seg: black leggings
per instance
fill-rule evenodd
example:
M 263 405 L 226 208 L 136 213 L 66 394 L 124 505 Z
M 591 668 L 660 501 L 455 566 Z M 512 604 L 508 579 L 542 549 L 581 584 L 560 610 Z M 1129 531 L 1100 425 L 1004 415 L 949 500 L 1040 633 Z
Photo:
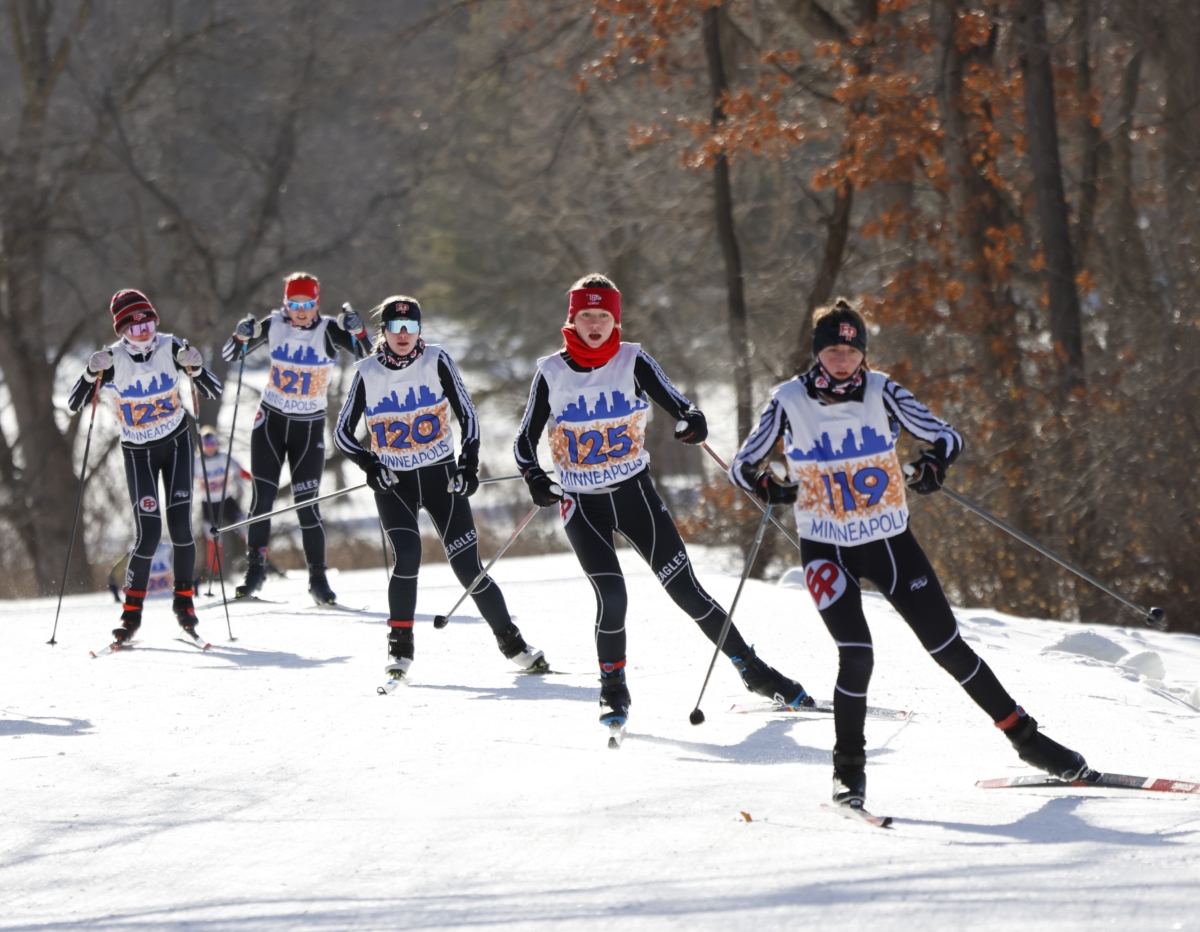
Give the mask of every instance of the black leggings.
M 859 579 L 869 579 L 901 615 L 933 658 L 962 685 L 966 692 L 997 723 L 1013 713 L 1015 703 L 988 666 L 961 637 L 955 617 L 929 561 L 909 529 L 894 537 L 848 548 L 802 539 L 801 552 L 808 588 L 839 651 L 839 670 L 834 700 L 837 751 L 851 755 L 862 755 L 865 746 L 864 727 L 867 690 L 873 667 L 873 644 L 863 611 Z
M 285 457 L 289 466 L 293 501 L 297 503 L 317 497 L 325 465 L 325 414 L 309 419 L 289 417 L 262 405 L 259 410 L 251 439 L 251 472 L 253 476 L 253 495 L 250 518 L 268 513 L 273 509 Z M 325 565 L 326 541 L 318 505 L 296 511 L 301 529 L 306 562 L 310 565 Z M 267 520 L 249 525 L 247 536 L 248 552 L 265 552 L 269 542 L 271 522 Z
M 390 618 L 397 621 L 411 621 L 414 617 L 417 595 L 417 580 L 422 558 L 422 548 L 418 522 L 419 510 L 423 507 L 432 519 L 454 573 L 463 587 L 469 586 L 482 570 L 475 525 L 468 499 L 448 491 L 448 486 L 456 472 L 452 458 L 412 470 L 397 472 L 398 482 L 388 493 L 375 495 L 379 515 L 393 550 L 394 562 L 388 593 Z M 490 577 L 484 577 L 471 595 L 482 616 L 496 634 L 506 633 L 513 625 L 501 590 Z
M 184 428 L 170 440 L 148 447 L 122 447 L 130 499 L 133 506 L 137 534 L 126 572 L 125 587 L 132 593 L 144 593 L 148 582 L 151 560 L 160 541 L 162 529 L 163 502 L 159 495 L 159 476 L 166 496 L 166 522 L 173 546 L 173 571 L 176 589 L 192 589 L 196 552 L 191 523 L 194 453 L 190 428 L 185 424 Z
M 598 658 L 601 664 L 617 664 L 626 658 L 625 620 L 627 605 L 626 585 L 614 545 L 614 532 L 619 533 L 649 565 L 672 600 L 695 621 L 707 637 L 715 644 L 727 616 L 721 606 L 706 592 L 695 577 L 686 549 L 672 518 L 653 485 L 647 470 L 601 492 L 569 493 L 561 506 L 568 538 L 595 591 L 597 602 L 595 633 Z M 736 627 L 731 625 L 722 649 L 727 656 L 739 655 L 747 647 Z

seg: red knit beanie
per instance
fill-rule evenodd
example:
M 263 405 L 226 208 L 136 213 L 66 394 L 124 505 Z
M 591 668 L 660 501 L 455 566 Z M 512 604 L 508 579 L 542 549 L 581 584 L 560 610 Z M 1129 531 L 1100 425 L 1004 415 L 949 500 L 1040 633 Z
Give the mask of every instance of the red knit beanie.
M 131 289 L 125 289 L 114 293 L 110 303 L 110 309 L 113 316 L 114 331 L 119 335 L 127 325 L 148 320 L 159 320 L 158 315 L 146 297 L 139 291 Z

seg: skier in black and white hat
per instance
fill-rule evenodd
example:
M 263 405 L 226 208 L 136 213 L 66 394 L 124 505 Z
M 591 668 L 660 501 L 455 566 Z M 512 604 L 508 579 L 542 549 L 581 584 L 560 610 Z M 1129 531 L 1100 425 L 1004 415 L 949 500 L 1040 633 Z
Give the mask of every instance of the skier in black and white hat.
M 908 525 L 906 488 L 922 495 L 937 492 L 963 445 L 959 434 L 885 374 L 868 369 L 866 321 L 843 299 L 815 311 L 813 321 L 813 368 L 774 389 L 757 427 L 730 465 L 730 479 L 768 503 L 793 503 L 807 587 L 840 653 L 835 695 L 834 802 L 854 808 L 863 807 L 866 786 L 864 721 L 873 659 L 872 639 L 862 608 L 860 579 L 870 580 L 896 609 L 939 665 L 952 675 L 1014 745 L 1023 761 L 1068 781 L 1087 771 L 1084 757 L 1046 737 L 1006 691 L 990 668 L 961 637 L 957 622 L 934 571 Z M 895 449 L 901 428 L 928 445 L 905 477 Z M 789 480 L 782 482 L 761 465 L 782 437 Z
M 476 530 L 468 498 L 478 489 L 479 424 L 476 412 L 455 363 L 443 348 L 421 340 L 421 307 L 415 298 L 397 295 L 388 298 L 372 311 L 382 330 L 375 354 L 355 364 L 356 373 L 336 425 L 335 440 L 340 450 L 366 473 L 395 558 L 389 586 L 389 662 L 385 670 L 394 680 L 406 676 L 414 656 L 414 621 L 422 548 L 417 514 L 423 507 L 434 523 L 454 573 L 465 588 L 482 572 Z M 549 669 L 542 651 L 527 645 L 509 613 L 502 593 L 491 577 L 485 577 L 470 594 L 494 634 L 502 654 L 523 669 L 539 673 Z M 456 462 L 451 412 L 462 430 L 461 451 Z M 363 419 L 367 428 L 367 446 L 358 441 L 356 433 Z
M 174 588 L 173 611 L 181 627 L 195 638 L 194 580 L 195 548 L 191 520 L 193 481 L 193 442 L 180 392 L 180 373 L 191 375 L 197 391 L 212 399 L 221 395 L 222 385 L 204 365 L 200 352 L 179 338 L 156 331 L 160 317 L 142 292 L 128 289 L 116 292 L 110 303 L 114 330 L 121 339 L 92 355 L 85 371 L 72 389 L 68 405 L 73 413 L 89 403 L 101 386 L 107 389 L 120 425 L 122 453 L 137 532 L 125 576 L 123 614 L 113 636 L 117 644 L 131 640 L 141 624 L 151 561 L 160 540 L 164 513 L 173 548 Z M 159 478 L 165 498 L 160 497 Z
M 270 351 L 271 369 L 252 428 L 250 457 L 253 488 L 250 518 L 270 513 L 273 509 L 285 460 L 289 467 L 293 500 L 297 503 L 318 497 L 325 466 L 325 427 L 329 380 L 340 349 L 360 360 L 370 349 L 363 320 L 346 304 L 337 319 L 320 316 L 320 284 L 314 275 L 297 271 L 284 279 L 284 306 L 259 321 L 250 316 L 239 324 L 221 353 L 229 362 L 266 344 Z M 309 576 L 309 592 L 317 605 L 337 603 L 326 576 L 326 541 L 318 504 L 297 511 Z M 247 533 L 247 567 L 244 583 L 236 588 L 236 598 L 252 597 L 265 581 L 271 520 L 250 524 Z

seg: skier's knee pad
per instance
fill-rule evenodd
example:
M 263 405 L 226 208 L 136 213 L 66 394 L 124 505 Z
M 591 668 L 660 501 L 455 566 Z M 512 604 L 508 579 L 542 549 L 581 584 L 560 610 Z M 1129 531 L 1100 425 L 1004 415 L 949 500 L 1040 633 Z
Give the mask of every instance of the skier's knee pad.
M 873 649 L 869 647 L 845 646 L 839 648 L 839 668 L 837 683 L 844 691 L 853 694 L 862 694 L 866 692 L 873 672 Z
M 945 647 L 930 653 L 936 662 L 960 683 L 977 669 L 979 662 L 979 657 L 960 635 L 956 635 Z
M 627 592 L 623 578 L 611 575 L 588 576 L 596 590 L 600 612 L 600 629 L 603 634 L 623 627 L 627 606 Z

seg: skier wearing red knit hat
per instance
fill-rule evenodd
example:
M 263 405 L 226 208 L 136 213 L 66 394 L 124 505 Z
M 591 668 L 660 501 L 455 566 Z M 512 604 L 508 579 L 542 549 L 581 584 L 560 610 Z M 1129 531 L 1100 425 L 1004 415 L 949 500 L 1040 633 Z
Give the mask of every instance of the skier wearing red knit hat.
M 699 444 L 707 438 L 705 415 L 674 387 L 655 360 L 636 345 L 620 340 L 621 294 L 604 275 L 592 274 L 580 279 L 570 290 L 568 320 L 562 331 L 566 344 L 559 353 L 541 359 L 513 451 L 534 502 L 543 507 L 559 504 L 567 536 L 598 597 L 595 634 L 600 670 L 600 721 L 617 734 L 626 722 L 631 698 L 626 683 L 626 588 L 614 545 L 614 533 L 620 533 L 650 566 L 670 596 L 715 644 L 727 613 L 698 583 L 677 529 L 650 476 L 644 438 L 650 399 L 679 424 L 675 435 L 682 443 Z M 801 685 L 764 663 L 732 624 L 723 647 L 748 689 L 787 705 L 813 704 Z M 558 475 L 554 480 L 539 465 L 537 450 L 542 431 L 552 416 L 548 442 Z
M 73 413 L 88 404 L 102 386 L 108 390 L 120 425 L 122 450 L 137 532 L 125 577 L 123 614 L 113 634 L 117 646 L 132 639 L 140 626 L 151 561 L 160 540 L 164 513 L 172 543 L 175 584 L 173 610 L 180 625 L 191 637 L 196 638 L 193 579 L 195 548 L 191 522 L 193 477 L 193 441 L 182 401 L 179 383 L 181 372 L 190 376 L 197 391 L 212 399 L 223 391 L 220 382 L 204 366 L 200 352 L 175 336 L 157 331 L 159 315 L 142 292 L 129 289 L 116 292 L 109 304 L 119 341 L 92 354 L 85 372 L 72 389 L 68 406 Z M 159 477 L 164 487 L 160 498 Z
M 251 471 L 253 478 L 252 518 L 272 512 L 285 459 L 289 464 L 293 500 L 297 503 L 318 497 L 325 464 L 325 433 L 328 383 L 339 349 L 361 360 L 370 348 L 363 320 L 346 303 L 337 319 L 320 316 L 320 287 L 316 276 L 298 271 L 285 278 L 284 306 L 258 322 L 251 314 L 239 324 L 221 353 L 228 362 L 267 343 L 272 365 L 251 434 Z M 337 603 L 326 576 L 326 541 L 318 505 L 297 511 L 309 575 L 309 593 L 318 605 Z M 244 583 L 236 588 L 237 599 L 252 597 L 264 584 L 271 522 L 266 520 L 250 524 L 247 533 L 247 567 Z

